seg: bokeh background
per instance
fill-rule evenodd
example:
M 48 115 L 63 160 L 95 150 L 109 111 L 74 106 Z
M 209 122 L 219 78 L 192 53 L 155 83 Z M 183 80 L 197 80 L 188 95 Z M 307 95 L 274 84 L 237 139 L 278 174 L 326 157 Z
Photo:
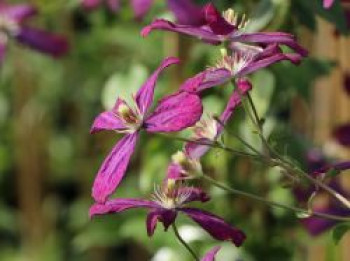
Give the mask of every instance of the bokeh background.
M 39 9 L 41 14 L 32 23 L 67 36 L 71 47 L 69 53 L 61 59 L 53 59 L 14 43 L 10 45 L 6 59 L 1 67 L 0 90 L 0 260 L 75 260 L 106 260 L 144 261 L 191 260 L 186 252 L 178 243 L 170 231 L 166 234 L 160 226 L 152 239 L 148 239 L 145 228 L 145 212 L 139 210 L 88 220 L 88 209 L 93 202 L 90 196 L 92 182 L 102 160 L 120 136 L 114 133 L 89 134 L 90 125 L 97 114 L 112 105 L 118 95 L 129 97 L 140 85 L 165 56 L 173 55 L 182 58 L 181 65 L 170 69 L 162 75 L 156 90 L 157 98 L 175 90 L 183 80 L 213 64 L 219 55 L 219 49 L 175 34 L 157 32 L 145 39 L 140 38 L 140 29 L 155 17 L 172 18 L 165 1 L 157 1 L 143 21 L 135 21 L 129 2 L 123 0 L 121 10 L 115 15 L 103 7 L 90 12 L 81 8 L 79 0 L 31 0 Z M 285 63 L 278 64 L 254 74 L 251 78 L 254 83 L 253 98 L 261 115 L 265 117 L 270 139 L 281 151 L 300 162 L 304 168 L 308 168 L 307 154 L 312 150 L 329 158 L 343 160 L 349 159 L 349 149 L 335 141 L 332 135 L 334 128 L 350 122 L 350 98 L 346 90 L 347 77 L 350 73 L 350 41 L 346 35 L 349 30 L 345 12 L 348 4 L 338 2 L 329 10 L 323 10 L 321 0 L 218 0 L 214 3 L 222 10 L 230 7 L 251 17 L 251 30 L 284 31 L 296 34 L 301 44 L 310 50 L 310 56 L 298 67 Z M 238 249 L 227 243 L 223 243 L 218 260 L 330 260 L 350 260 L 350 238 L 347 234 L 339 244 L 334 244 L 329 230 L 316 237 L 311 236 L 293 213 L 267 207 L 251 200 L 222 193 L 203 184 L 211 192 L 213 200 L 204 206 L 222 216 L 228 221 L 242 228 L 248 236 L 245 245 Z M 240 158 L 214 150 L 203 159 L 204 168 L 207 173 L 236 187 L 287 204 L 299 205 L 290 189 L 281 186 L 279 172 Z M 171 155 L 181 148 L 182 143 L 155 136 L 141 138 L 126 177 L 115 196 L 132 197 L 148 197 L 153 189 L 153 185 L 164 177 Z M 180 218 L 180 233 L 201 254 L 217 243 L 186 218 Z M 224 106 L 231 88 L 223 86 L 207 93 L 205 99 L 206 113 L 219 113 Z M 239 109 L 229 127 L 258 146 L 257 140 L 245 118 L 243 111 Z M 341 177 L 343 186 L 349 188 L 349 176 L 345 172 Z M 226 142 L 239 148 L 239 143 L 230 137 L 225 137 Z M 197 1 L 202 4 L 208 1 Z

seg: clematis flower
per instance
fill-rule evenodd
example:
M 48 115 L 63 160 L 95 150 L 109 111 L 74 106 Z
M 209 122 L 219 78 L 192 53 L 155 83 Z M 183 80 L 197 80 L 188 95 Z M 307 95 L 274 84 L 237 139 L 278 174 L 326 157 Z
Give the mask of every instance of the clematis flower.
M 327 9 L 331 7 L 334 3 L 334 0 L 323 0 L 323 7 Z
M 183 84 L 179 89 L 190 92 L 199 92 L 211 87 L 224 84 L 234 79 L 237 82 L 242 79 L 247 75 L 258 70 L 269 66 L 278 62 L 286 60 L 296 64 L 300 63 L 302 56 L 298 54 L 290 53 L 282 53 L 277 44 L 271 44 L 264 48 L 251 46 L 239 43 L 235 43 L 231 45 L 234 50 L 232 55 L 228 55 L 225 50 L 221 53 L 222 57 L 215 66 L 209 68 L 193 77 L 187 81 L 191 83 L 194 82 L 197 84 Z
M 247 80 L 238 80 L 238 89 L 234 90 L 223 112 L 219 117 L 220 123 L 212 116 L 209 116 L 208 119 L 203 119 L 197 123 L 193 128 L 193 134 L 192 140 L 195 142 L 189 142 L 185 144 L 183 151 L 179 151 L 172 156 L 172 162 L 169 164 L 168 169 L 167 177 L 173 179 L 179 179 L 195 177 L 202 175 L 202 170 L 200 162 L 200 158 L 210 149 L 210 145 L 215 143 L 222 133 L 224 129 L 223 125 L 227 123 L 237 107 L 241 104 L 241 98 L 251 90 L 252 86 Z
M 215 261 L 215 257 L 218 252 L 220 249 L 220 247 L 215 247 L 213 248 L 205 254 L 205 256 L 200 260 L 203 261 Z
M 298 186 L 294 188 L 293 192 L 297 200 L 302 203 L 307 204 L 312 196 L 316 193 L 316 197 L 312 200 L 312 211 L 328 214 L 336 215 L 345 217 L 350 215 L 350 210 L 339 204 L 339 202 L 330 197 L 326 192 L 314 186 L 311 185 L 307 187 Z M 328 163 L 321 153 L 312 149 L 307 157 L 310 169 L 309 170 L 310 174 L 315 178 L 324 177 L 325 173 L 331 170 L 336 171 L 345 171 L 350 169 L 350 162 Z M 302 219 L 301 221 L 306 230 L 312 235 L 315 236 L 319 235 L 326 231 L 338 223 L 337 221 L 310 216 L 312 217 Z M 337 192 L 347 197 L 350 197 L 350 191 L 342 183 L 339 176 L 332 178 L 328 185 Z
M 332 135 L 335 140 L 340 144 L 344 146 L 350 147 L 350 124 L 345 124 L 340 126 L 339 126 L 333 131 Z
M 244 31 L 248 23 L 244 16 L 240 18 L 238 16 L 232 9 L 227 10 L 223 15 L 220 14 L 213 4 L 209 3 L 202 10 L 204 19 L 202 24 L 196 25 L 176 24 L 164 19 L 156 19 L 149 25 L 143 28 L 140 34 L 144 37 L 149 35 L 152 30 L 161 30 L 174 32 L 198 38 L 203 41 L 210 44 L 217 45 L 223 43 L 251 43 L 261 45 L 275 44 L 287 46 L 303 56 L 307 56 L 307 51 L 297 43 L 294 36 L 290 34 L 278 32 L 268 33 L 270 32 L 250 33 Z
M 214 239 L 222 241 L 230 241 L 237 246 L 240 246 L 244 241 L 246 237 L 244 233 L 239 229 L 228 224 L 221 218 L 209 212 L 196 208 L 185 207 L 186 204 L 194 201 L 205 202 L 209 200 L 209 198 L 207 194 L 198 188 L 184 187 L 182 183 L 174 180 L 169 179 L 156 189 L 151 200 L 137 199 L 121 199 L 121 198 L 109 200 L 105 204 L 95 203 L 90 209 L 90 217 L 111 213 L 119 213 L 132 208 L 144 208 L 149 210 L 146 221 L 146 224 L 148 236 L 153 236 L 158 221 L 162 223 L 166 231 L 169 226 L 175 222 L 178 213 L 182 213 L 186 215 L 190 218 L 210 234 Z
M 1 1 L 0 6 L 0 56 L 1 62 L 4 58 L 7 45 L 10 38 L 14 38 L 19 42 L 25 45 L 44 53 L 57 57 L 64 55 L 68 50 L 68 44 L 66 39 L 62 36 L 55 35 L 48 32 L 30 27 L 25 24 L 26 21 L 37 14 L 37 10 L 32 6 L 28 4 L 8 4 Z
M 125 134 L 125 136 L 118 142 L 104 161 L 99 170 L 92 189 L 92 195 L 95 201 L 102 203 L 106 201 L 107 197 L 112 194 L 123 178 L 131 157 L 134 151 L 140 130 L 145 130 L 150 133 L 163 132 L 173 132 L 182 130 L 195 124 L 201 116 L 202 112 L 202 106 L 200 98 L 197 95 L 184 92 L 171 95 L 163 98 L 153 112 L 148 112 L 153 101 L 154 91 L 156 82 L 160 74 L 166 67 L 179 62 L 177 58 L 170 57 L 164 60 L 159 67 L 142 86 L 137 93 L 134 99 L 135 104 L 131 105 L 118 98 L 114 107 L 110 111 L 106 111 L 97 116 L 91 129 L 91 133 L 94 133 L 105 130 L 110 130 Z

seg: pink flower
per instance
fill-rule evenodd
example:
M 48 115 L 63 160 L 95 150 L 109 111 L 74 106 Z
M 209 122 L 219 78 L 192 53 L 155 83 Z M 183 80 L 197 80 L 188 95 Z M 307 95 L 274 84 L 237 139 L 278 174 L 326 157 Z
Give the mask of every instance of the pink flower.
M 323 7 L 327 9 L 331 7 L 334 3 L 334 0 L 323 0 Z
M 90 209 L 90 217 L 111 213 L 119 213 L 132 208 L 145 208 L 149 210 L 146 221 L 146 224 L 148 236 L 153 236 L 158 221 L 162 223 L 166 231 L 170 225 L 174 223 L 178 213 L 183 213 L 189 217 L 206 231 L 214 238 L 221 241 L 230 241 L 237 246 L 240 246 L 244 241 L 246 237 L 244 233 L 239 229 L 228 224 L 221 218 L 209 212 L 196 208 L 185 207 L 186 204 L 194 201 L 205 202 L 209 200 L 208 195 L 198 188 L 183 187 L 180 182 L 169 179 L 164 184 L 155 190 L 152 200 L 136 199 L 113 199 L 108 201 L 103 204 L 99 203 L 95 203 Z M 214 255 L 216 251 L 214 251 L 207 255 L 207 258 Z
M 166 67 L 179 62 L 177 58 L 170 57 L 164 60 L 159 67 L 149 78 L 138 91 L 134 99 L 135 104 L 131 105 L 127 104 L 124 100 L 118 98 L 116 103 L 112 110 L 106 111 L 97 116 L 91 129 L 91 133 L 94 133 L 105 130 L 110 130 L 125 134 L 125 136 L 118 142 L 104 161 L 99 170 L 93 186 L 92 193 L 93 198 L 98 202 L 102 203 L 106 201 L 107 197 L 112 194 L 123 178 L 136 145 L 139 133 L 143 129 L 150 133 L 159 132 L 174 132 L 182 130 L 195 124 L 201 116 L 203 110 L 200 98 L 197 95 L 183 92 L 164 97 L 158 104 L 151 114 L 149 109 L 153 102 L 154 91 L 156 82 L 160 74 Z
M 201 261 L 215 261 L 215 257 L 218 252 L 220 249 L 221 248 L 217 246 L 217 247 L 212 248 L 211 250 L 207 252 L 203 258 L 202 257 Z
M 37 11 L 34 7 L 28 4 L 6 4 L 1 1 L 0 6 L 0 59 L 3 60 L 8 42 L 9 38 L 14 38 L 19 42 L 41 52 L 57 57 L 64 55 L 68 50 L 68 43 L 65 37 L 52 34 L 48 32 L 25 25 L 26 20 L 36 15 Z

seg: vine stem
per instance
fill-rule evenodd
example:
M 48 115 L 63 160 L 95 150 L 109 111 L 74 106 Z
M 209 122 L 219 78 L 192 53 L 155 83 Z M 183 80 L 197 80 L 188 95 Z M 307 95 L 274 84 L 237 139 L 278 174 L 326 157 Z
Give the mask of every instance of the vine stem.
M 190 253 L 194 259 L 194 260 L 199 261 L 200 261 L 196 254 L 191 248 L 184 240 L 180 235 L 177 228 L 175 224 L 175 221 L 172 225 L 172 229 L 173 229 L 175 235 L 180 242 Z
M 270 206 L 281 208 L 298 213 L 300 213 L 308 215 L 313 215 L 313 216 L 325 219 L 329 219 L 339 221 L 349 222 L 350 218 L 343 217 L 334 215 L 316 212 L 311 212 L 307 210 L 300 208 L 287 205 L 271 201 L 259 196 L 232 188 L 206 175 L 203 175 L 202 178 L 207 181 L 211 184 L 221 189 L 231 193 L 246 197 L 251 199 L 256 200 Z

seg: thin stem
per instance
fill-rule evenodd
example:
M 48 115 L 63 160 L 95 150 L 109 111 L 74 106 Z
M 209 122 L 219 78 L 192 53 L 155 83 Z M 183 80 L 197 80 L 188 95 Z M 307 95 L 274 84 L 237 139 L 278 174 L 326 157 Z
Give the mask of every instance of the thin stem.
M 298 213 L 300 213 L 308 215 L 312 215 L 320 218 L 329 219 L 338 221 L 342 221 L 349 222 L 350 218 L 343 217 L 334 215 L 316 212 L 311 212 L 307 210 L 300 208 L 286 205 L 268 200 L 259 196 L 253 194 L 238 190 L 232 188 L 205 175 L 201 177 L 213 185 L 219 188 L 228 192 L 246 197 L 252 199 L 256 200 L 270 206 L 281 208 Z
M 177 228 L 175 224 L 175 221 L 172 225 L 172 229 L 173 229 L 175 235 L 180 242 L 188 251 L 193 256 L 194 260 L 199 261 L 199 259 L 195 253 L 191 248 L 183 239 L 180 235 Z

